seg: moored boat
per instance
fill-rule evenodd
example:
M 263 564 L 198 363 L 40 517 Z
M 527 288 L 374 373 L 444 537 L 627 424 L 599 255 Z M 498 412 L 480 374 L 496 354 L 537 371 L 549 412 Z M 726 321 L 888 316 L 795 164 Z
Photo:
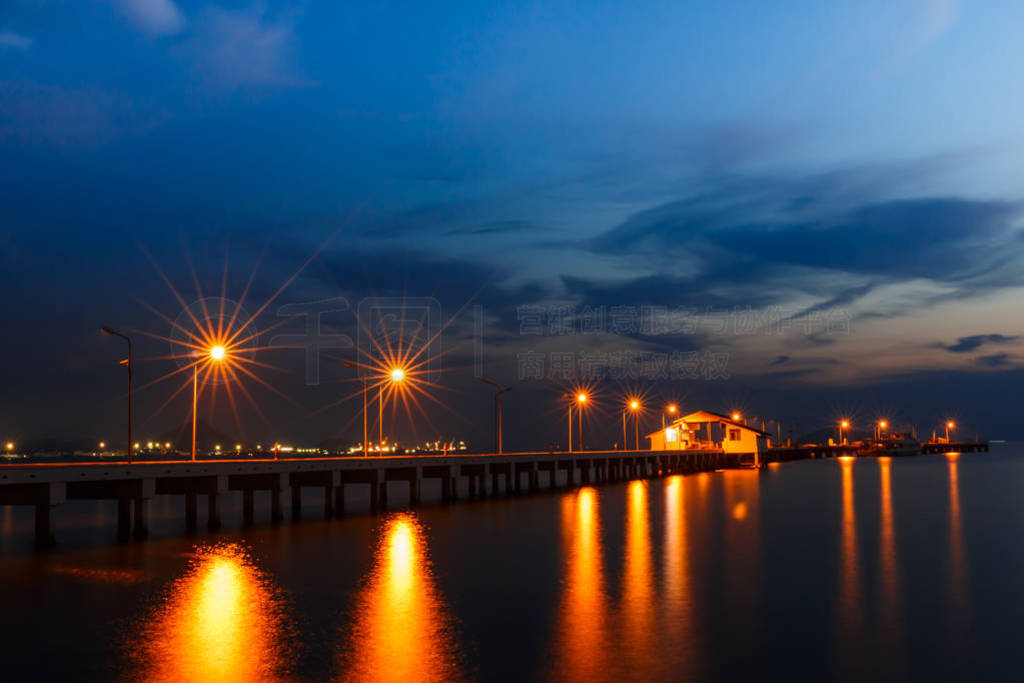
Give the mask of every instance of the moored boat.
M 856 452 L 861 456 L 889 456 L 918 455 L 922 453 L 922 446 L 920 441 L 907 434 L 892 434 L 883 439 L 865 442 L 865 446 Z

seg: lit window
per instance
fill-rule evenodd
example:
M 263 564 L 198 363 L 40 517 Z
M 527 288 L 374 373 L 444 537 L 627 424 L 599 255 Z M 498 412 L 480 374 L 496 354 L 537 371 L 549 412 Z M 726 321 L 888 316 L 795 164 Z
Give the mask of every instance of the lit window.
M 729 429 L 729 439 L 733 441 L 737 441 L 741 440 L 740 429 Z

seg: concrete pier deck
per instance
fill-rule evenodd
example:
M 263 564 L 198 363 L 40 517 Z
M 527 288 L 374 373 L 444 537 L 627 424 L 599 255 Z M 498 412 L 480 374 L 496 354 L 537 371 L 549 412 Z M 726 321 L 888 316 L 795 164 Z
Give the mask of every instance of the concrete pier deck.
M 241 492 L 244 525 L 254 524 L 254 493 L 260 490 L 271 493 L 271 524 L 285 520 L 282 504 L 286 491 L 289 496 L 293 521 L 301 517 L 303 488 L 321 488 L 324 493 L 324 514 L 327 518 L 345 513 L 345 491 L 350 486 L 367 486 L 372 511 L 387 509 L 389 482 L 407 482 L 410 506 L 419 504 L 423 480 L 440 480 L 443 501 L 454 501 L 464 489 L 470 498 L 529 492 L 595 483 L 741 467 L 750 457 L 713 451 L 597 451 L 572 453 L 560 452 L 456 455 L 218 460 L 117 463 L 29 464 L 0 466 L 0 505 L 34 505 L 36 544 L 43 547 L 55 545 L 59 507 L 68 500 L 116 500 L 118 512 L 117 535 L 120 540 L 147 538 L 150 500 L 159 495 L 184 495 L 183 530 L 189 533 L 197 528 L 199 497 L 206 498 L 208 527 L 213 531 L 220 527 L 219 503 L 223 494 Z

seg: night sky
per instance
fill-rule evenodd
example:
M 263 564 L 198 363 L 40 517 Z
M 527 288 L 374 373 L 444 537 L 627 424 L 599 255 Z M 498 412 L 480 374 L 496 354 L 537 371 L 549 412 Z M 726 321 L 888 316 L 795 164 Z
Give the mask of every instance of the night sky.
M 259 376 L 285 395 L 246 381 L 266 420 L 242 400 L 237 421 L 222 393 L 202 406 L 202 417 L 238 439 L 304 442 L 360 437 L 359 400 L 330 404 L 359 390 L 341 359 L 357 359 L 361 320 L 390 320 L 430 311 L 430 327 L 444 322 L 432 401 L 388 420 L 388 431 L 405 441 L 452 436 L 489 446 L 491 391 L 476 374 L 516 387 L 505 398 L 507 448 L 541 448 L 564 439 L 564 390 L 593 376 L 604 411 L 590 416 L 588 446 L 612 446 L 624 391 L 646 391 L 650 426 L 666 401 L 780 422 L 797 437 L 849 417 L 866 431 L 878 417 L 915 425 L 922 436 L 955 418 L 964 437 L 1024 438 L 1018 414 L 1024 357 L 1022 187 L 1021 3 L 936 0 L 741 2 L 446 3 L 227 2 L 9 0 L 0 4 L 0 278 L 5 304 L 0 367 L 0 438 L 21 441 L 43 437 L 117 440 L 123 425 L 123 343 L 99 331 L 104 324 L 133 332 L 138 387 L 176 369 L 165 340 L 183 309 L 160 272 L 188 303 L 221 294 L 237 303 L 255 271 L 243 308 L 253 315 L 287 283 L 256 319 L 260 345 L 297 347 L 257 351 Z M 176 377 L 138 391 L 136 433 L 144 440 L 182 425 L 191 404 Z M 302 340 L 313 309 L 326 347 L 311 353 Z

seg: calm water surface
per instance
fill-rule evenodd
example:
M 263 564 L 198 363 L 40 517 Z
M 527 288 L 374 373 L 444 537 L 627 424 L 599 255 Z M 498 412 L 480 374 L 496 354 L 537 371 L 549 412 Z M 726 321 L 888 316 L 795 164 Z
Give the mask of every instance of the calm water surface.
M 1 651 L 7 680 L 33 678 L 187 680 L 332 679 L 355 680 L 753 680 L 1018 680 L 1019 628 L 1024 621 L 1024 448 L 1007 445 L 990 453 L 887 459 L 804 461 L 756 471 L 732 471 L 592 487 L 571 491 L 400 511 L 178 539 L 180 499 L 158 499 L 153 512 L 154 541 L 122 545 L 110 544 L 114 514 L 104 503 L 62 509 L 59 550 L 43 554 L 31 552 L 31 517 L 9 507 L 0 512 Z

